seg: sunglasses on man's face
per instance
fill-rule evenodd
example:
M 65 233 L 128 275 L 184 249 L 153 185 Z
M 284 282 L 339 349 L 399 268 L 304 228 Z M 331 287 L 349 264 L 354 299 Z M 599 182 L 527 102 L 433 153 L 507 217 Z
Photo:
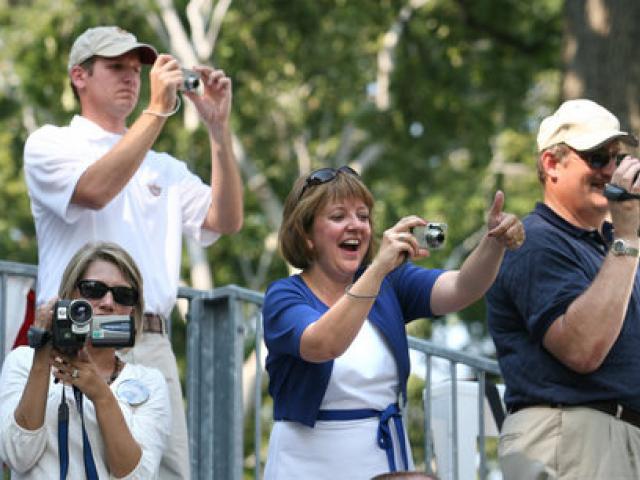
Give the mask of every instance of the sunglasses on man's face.
M 584 151 L 586 152 L 575 151 L 592 169 L 602 169 L 609 165 L 611 161 L 615 161 L 616 165 L 619 165 L 624 158 L 629 154 L 625 153 L 614 153 L 607 150 L 597 150 L 592 152 Z
M 100 281 L 96 280 L 82 280 L 78 282 L 77 287 L 82 297 L 86 299 L 96 300 L 104 297 L 109 290 L 112 294 L 114 301 L 123 306 L 135 306 L 138 300 L 138 292 L 134 288 L 123 286 L 117 286 L 111 287 Z
M 305 180 L 305 184 L 302 189 L 297 199 L 300 200 L 308 188 L 314 186 L 326 183 L 336 178 L 338 173 L 351 174 L 349 175 L 360 176 L 355 170 L 348 166 L 342 166 L 337 169 L 328 167 L 316 170 L 310 173 Z

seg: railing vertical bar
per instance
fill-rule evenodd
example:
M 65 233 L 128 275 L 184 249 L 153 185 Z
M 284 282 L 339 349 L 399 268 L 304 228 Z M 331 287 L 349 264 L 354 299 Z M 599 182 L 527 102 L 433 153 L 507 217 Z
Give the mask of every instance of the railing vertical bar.
M 0 318 L 0 366 L 1 366 L 5 357 L 5 334 L 7 321 L 8 311 L 8 303 L 7 299 L 8 293 L 7 288 L 7 274 L 3 272 L 0 275 L 0 315 L 2 315 L 2 318 Z
M 256 367 L 254 409 L 255 432 L 254 443 L 255 467 L 255 480 L 260 480 L 261 476 L 261 425 L 262 376 L 261 354 L 262 338 L 262 315 L 260 311 L 259 313 L 255 315 L 256 321 L 256 338 L 255 351 Z
M 453 480 L 458 480 L 459 478 L 458 458 L 459 454 L 458 449 L 458 411 L 457 407 L 458 403 L 457 394 L 457 363 L 453 361 L 450 361 L 451 389 L 451 411 L 452 447 L 452 453 L 453 463 L 452 468 L 453 476 Z
M 484 399 L 485 386 L 486 380 L 484 371 L 480 369 L 475 369 L 478 376 L 478 432 L 478 445 L 480 456 L 479 474 L 480 480 L 485 480 L 487 476 L 486 454 L 485 437 Z
M 424 424 L 425 448 L 425 461 L 426 473 L 433 474 L 432 464 L 434 455 L 434 448 L 432 440 L 432 367 L 432 356 L 426 353 L 426 373 L 425 384 L 423 392 Z

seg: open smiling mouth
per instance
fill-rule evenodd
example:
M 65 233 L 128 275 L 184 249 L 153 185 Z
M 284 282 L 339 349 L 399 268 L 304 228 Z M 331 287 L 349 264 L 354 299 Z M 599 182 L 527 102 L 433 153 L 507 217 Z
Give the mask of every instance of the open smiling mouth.
M 355 239 L 349 239 L 351 240 L 346 240 L 340 244 L 340 248 L 353 252 L 354 252 L 358 251 L 361 242 L 359 240 Z

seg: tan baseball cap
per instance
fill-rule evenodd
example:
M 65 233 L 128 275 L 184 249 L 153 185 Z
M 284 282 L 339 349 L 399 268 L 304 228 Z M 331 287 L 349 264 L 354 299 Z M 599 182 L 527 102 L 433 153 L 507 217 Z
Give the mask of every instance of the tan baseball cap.
M 157 51 L 151 46 L 147 44 L 138 42 L 136 37 L 132 34 L 116 26 L 99 26 L 101 27 L 89 28 L 76 39 L 69 54 L 68 68 L 69 72 L 73 66 L 80 64 L 85 61 L 94 56 L 115 57 L 136 49 L 139 51 L 142 64 L 153 64 L 157 56 Z
M 554 145 L 563 143 L 578 151 L 587 151 L 595 149 L 614 139 L 618 139 L 623 142 L 632 146 L 638 146 L 638 139 L 633 135 L 620 129 L 620 123 L 616 116 L 597 103 L 587 99 L 575 99 L 566 101 L 559 107 L 557 111 L 543 120 L 540 125 L 537 140 L 538 149 L 540 152 Z

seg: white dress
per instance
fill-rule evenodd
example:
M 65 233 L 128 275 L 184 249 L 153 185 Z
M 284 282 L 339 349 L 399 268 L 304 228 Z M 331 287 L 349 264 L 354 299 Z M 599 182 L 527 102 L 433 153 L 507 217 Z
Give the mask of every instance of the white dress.
M 348 480 L 369 479 L 378 474 L 388 472 L 389 468 L 386 452 L 377 445 L 378 417 L 372 417 L 359 420 L 317 421 L 313 429 L 297 422 L 285 421 L 276 421 L 273 426 L 264 476 L 266 480 L 292 480 L 307 479 Z M 369 408 L 383 411 L 389 404 L 398 402 L 398 379 L 396 363 L 386 342 L 374 326 L 367 320 L 347 351 L 335 360 L 327 390 L 321 404 L 321 410 L 344 410 Z M 389 421 L 394 447 L 395 460 L 398 470 L 403 470 L 404 466 L 393 421 Z M 414 468 L 405 428 L 405 437 L 410 470 Z

